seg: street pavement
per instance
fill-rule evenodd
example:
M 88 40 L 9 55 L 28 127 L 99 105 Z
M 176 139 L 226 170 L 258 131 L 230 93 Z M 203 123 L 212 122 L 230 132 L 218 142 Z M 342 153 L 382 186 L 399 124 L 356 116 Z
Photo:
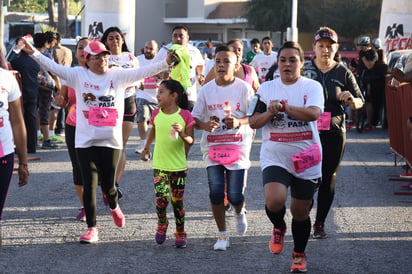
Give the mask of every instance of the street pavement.
M 289 228 L 286 235 L 284 251 L 279 255 L 270 254 L 268 246 L 272 228 L 265 214 L 259 160 L 260 130 L 253 145 L 251 154 L 252 166 L 249 171 L 248 186 L 246 191 L 247 215 L 249 227 L 245 237 L 237 236 L 233 214 L 227 213 L 228 230 L 231 236 L 231 247 L 226 251 L 213 251 L 217 230 L 210 210 L 207 178 L 199 147 L 200 132 L 196 132 L 196 142 L 189 154 L 189 171 L 185 194 L 187 249 L 174 248 L 173 224 L 169 226 L 167 241 L 162 245 L 156 244 L 154 240 L 157 219 L 155 213 L 151 163 L 139 161 L 134 149 L 138 143 L 136 127 L 127 146 L 127 167 L 121 182 L 125 195 L 120 204 L 126 216 L 126 227 L 118 228 L 113 224 L 109 211 L 103 204 L 100 188 L 97 195 L 98 213 L 97 219 L 100 241 L 94 245 L 80 244 L 77 239 L 86 231 L 86 224 L 75 220 L 79 206 L 73 187 L 70 161 L 64 144 L 55 150 L 41 150 L 29 156 L 40 157 L 40 160 L 30 162 L 30 184 L 20 189 L 17 185 L 17 176 L 14 176 L 3 216 L 2 231 L 2 250 L 0 254 L 0 273 L 289 273 L 293 243 L 290 229 L 291 215 L 288 208 L 286 219 Z M 353 129 L 349 130 L 345 155 L 339 172 L 334 204 L 326 223 L 328 238 L 323 240 L 310 239 L 306 250 L 309 273 L 411 273 L 412 269 L 412 195 L 394 195 L 405 182 L 389 181 L 404 172 L 402 159 L 395 158 L 389 147 L 388 131 L 378 128 L 372 132 L 359 134 Z M 170 224 L 174 223 L 173 215 L 169 204 Z M 310 216 L 313 222 L 316 202 Z

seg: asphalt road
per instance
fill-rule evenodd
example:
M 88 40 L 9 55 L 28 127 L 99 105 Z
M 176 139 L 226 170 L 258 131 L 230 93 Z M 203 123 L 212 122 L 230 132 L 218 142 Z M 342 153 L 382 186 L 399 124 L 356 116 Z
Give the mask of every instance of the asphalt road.
M 30 184 L 18 189 L 15 175 L 11 186 L 3 217 L 2 231 L 3 243 L 0 259 L 0 273 L 289 273 L 293 244 L 290 228 L 286 234 L 284 252 L 279 255 L 270 254 L 268 246 L 272 226 L 265 215 L 259 161 L 260 136 L 259 131 L 250 155 L 253 163 L 249 173 L 248 186 L 246 193 L 249 228 L 245 236 L 236 236 L 233 215 L 227 214 L 228 231 L 231 235 L 231 248 L 223 252 L 212 251 L 216 236 L 216 227 L 210 211 L 206 173 L 201 157 L 198 138 L 189 155 L 189 172 L 185 195 L 187 241 L 187 249 L 174 249 L 172 229 L 164 245 L 157 245 L 154 240 L 156 221 L 152 183 L 152 172 L 150 164 L 140 161 L 134 151 L 138 141 L 137 137 L 132 137 L 127 147 L 127 166 L 121 185 L 126 195 L 121 201 L 121 206 L 126 216 L 126 228 L 118 228 L 113 224 L 109 211 L 103 204 L 100 192 L 98 196 L 98 221 L 100 241 L 94 245 L 79 244 L 78 237 L 85 232 L 86 224 L 75 220 L 79 205 L 73 189 L 69 157 L 64 146 L 55 150 L 40 150 L 32 156 L 40 157 L 40 160 L 30 162 Z M 389 148 L 387 130 L 378 129 L 369 133 L 358 134 L 353 128 L 348 134 L 348 142 L 343 162 L 339 173 L 334 206 L 327 220 L 326 226 L 329 238 L 322 240 L 310 240 L 307 247 L 308 267 L 309 273 L 410 273 L 412 269 L 412 195 L 393 195 L 405 182 L 392 181 L 388 179 L 403 173 L 402 161 L 395 159 Z M 288 209 L 286 217 L 289 228 L 291 216 Z M 137 129 L 132 133 L 137 136 Z

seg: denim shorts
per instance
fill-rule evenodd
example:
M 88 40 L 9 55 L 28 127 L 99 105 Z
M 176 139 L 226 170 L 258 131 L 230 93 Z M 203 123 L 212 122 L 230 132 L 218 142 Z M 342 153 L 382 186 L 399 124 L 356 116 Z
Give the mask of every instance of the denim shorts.
M 244 200 L 244 191 L 246 187 L 247 171 L 243 169 L 239 170 L 230 170 L 221 165 L 216 165 L 207 167 L 207 171 L 209 187 L 209 194 L 210 200 L 213 205 L 218 205 L 223 203 L 224 201 L 225 183 L 226 187 L 227 196 L 229 201 L 232 205 L 237 206 L 243 204 Z

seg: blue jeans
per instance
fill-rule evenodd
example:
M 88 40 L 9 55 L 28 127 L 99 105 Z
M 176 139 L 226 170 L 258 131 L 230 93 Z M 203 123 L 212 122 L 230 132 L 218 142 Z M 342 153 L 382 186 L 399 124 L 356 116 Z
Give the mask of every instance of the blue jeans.
M 207 167 L 207 171 L 209 187 L 209 194 L 210 200 L 213 205 L 218 205 L 223 204 L 224 200 L 225 186 L 226 183 L 226 188 L 227 196 L 229 201 L 232 205 L 237 206 L 243 204 L 244 200 L 244 191 L 246 187 L 247 171 L 243 169 L 239 170 L 230 170 L 221 165 Z

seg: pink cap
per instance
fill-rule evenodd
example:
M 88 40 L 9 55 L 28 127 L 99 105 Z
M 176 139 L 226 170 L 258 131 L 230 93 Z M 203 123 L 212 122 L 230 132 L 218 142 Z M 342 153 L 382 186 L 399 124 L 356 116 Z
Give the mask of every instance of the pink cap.
M 89 43 L 84 49 L 84 59 L 85 57 L 86 59 L 89 54 L 93 55 L 97 55 L 104 52 L 108 54 L 110 54 L 110 53 L 107 49 L 104 44 L 98 41 L 96 41 Z

